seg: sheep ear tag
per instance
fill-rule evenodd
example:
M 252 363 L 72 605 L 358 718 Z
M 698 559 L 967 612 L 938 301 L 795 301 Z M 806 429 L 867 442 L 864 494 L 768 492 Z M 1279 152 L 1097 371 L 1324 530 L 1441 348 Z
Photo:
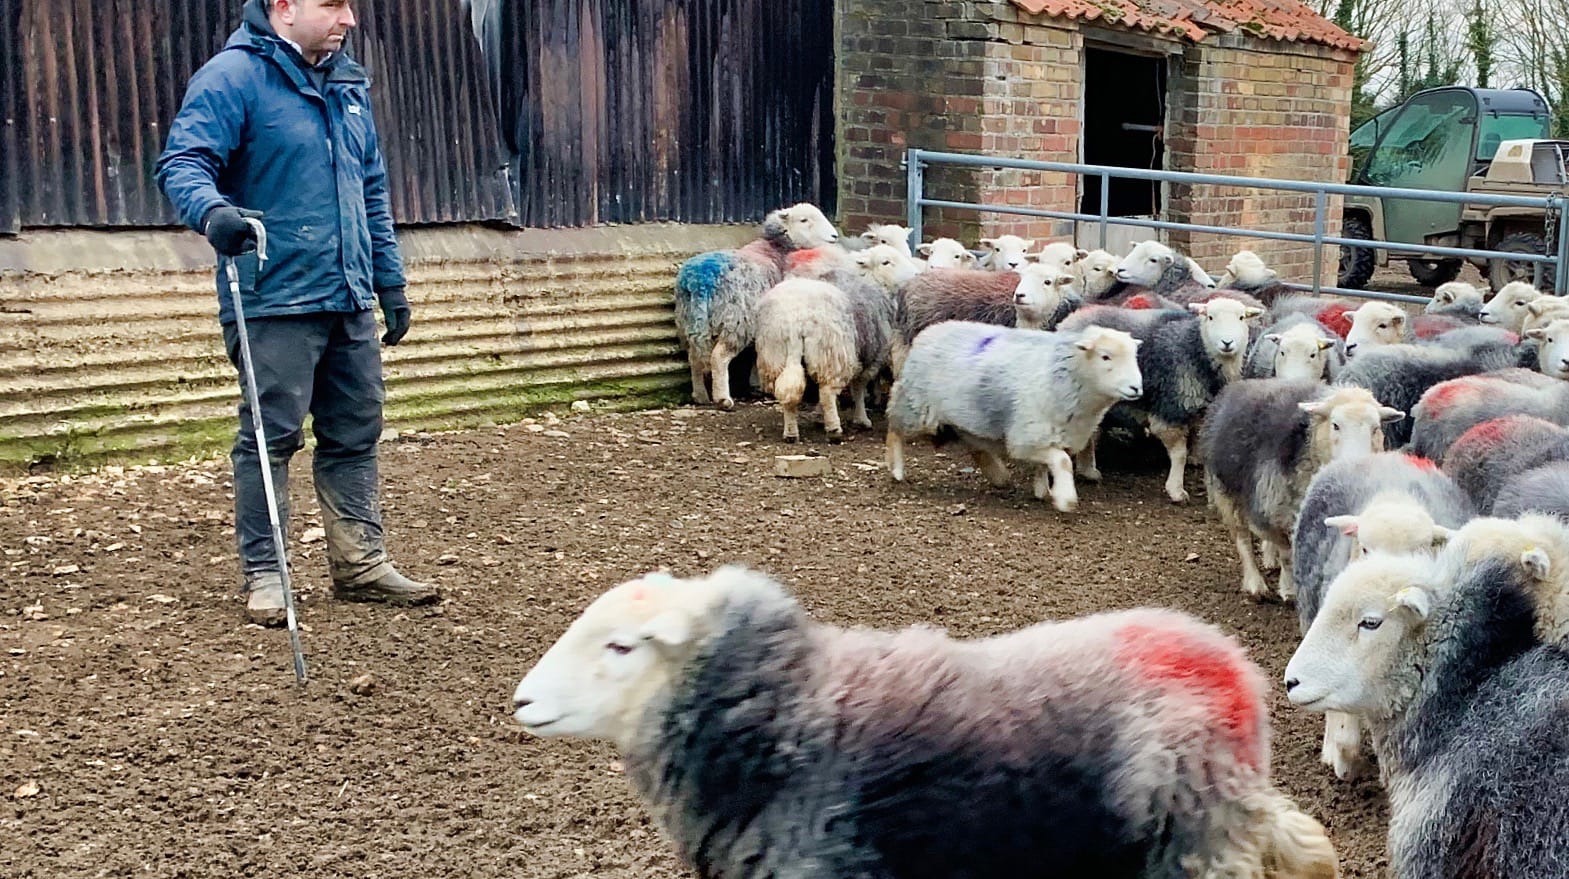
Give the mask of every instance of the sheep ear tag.
M 668 646 L 679 646 L 688 642 L 692 636 L 692 629 L 688 615 L 678 610 L 669 610 L 655 616 L 644 623 L 640 631 L 640 636 L 644 639 Z
M 1408 613 L 1416 619 L 1421 620 L 1426 619 L 1430 612 L 1430 600 L 1428 594 L 1423 589 L 1416 587 L 1403 588 L 1393 596 L 1392 604 L 1394 608 Z

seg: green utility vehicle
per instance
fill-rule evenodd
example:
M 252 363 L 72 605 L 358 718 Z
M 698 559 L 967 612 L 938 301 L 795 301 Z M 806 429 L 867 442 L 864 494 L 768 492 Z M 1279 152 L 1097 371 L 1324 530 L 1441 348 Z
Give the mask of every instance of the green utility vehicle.
M 1502 90 L 1449 86 L 1422 91 L 1361 125 L 1350 136 L 1353 184 L 1396 188 L 1534 196 L 1569 193 L 1569 141 L 1548 140 L 1551 113 L 1542 95 L 1527 89 Z M 1457 247 L 1542 254 L 1551 243 L 1546 212 L 1540 209 L 1474 206 L 1392 198 L 1358 196 L 1345 198 L 1342 237 L 1414 245 L 1411 249 L 1342 247 L 1338 282 L 1341 287 L 1361 288 L 1379 265 L 1405 260 L 1414 279 L 1433 287 L 1456 278 L 1462 266 L 1462 259 L 1423 252 L 1422 246 Z M 1537 266 L 1533 262 L 1472 259 L 1495 290 L 1512 280 L 1532 278 Z M 1547 282 L 1553 279 L 1551 266 L 1543 266 Z

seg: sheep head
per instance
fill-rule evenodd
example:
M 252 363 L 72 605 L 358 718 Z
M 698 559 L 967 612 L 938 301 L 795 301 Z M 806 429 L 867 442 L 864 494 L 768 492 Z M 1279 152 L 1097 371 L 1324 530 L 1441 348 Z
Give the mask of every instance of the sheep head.
M 1216 296 L 1207 302 L 1189 304 L 1188 309 L 1199 316 L 1201 338 L 1205 349 L 1212 357 L 1223 360 L 1239 359 L 1246 353 L 1250 336 L 1249 322 L 1265 313 L 1262 308 L 1248 306 L 1234 299 L 1222 296 Z
M 925 259 L 927 268 L 975 268 L 978 262 L 976 256 L 958 241 L 951 238 L 940 238 L 929 243 L 921 244 L 918 249 L 919 254 Z
M 1066 268 L 1051 264 L 1029 263 L 1017 269 L 1019 280 L 1015 288 L 1014 301 L 1016 312 L 1016 326 L 1023 328 L 1043 328 L 1064 302 L 1079 303 L 1080 299 L 1073 273 Z
M 1262 259 L 1253 251 L 1244 249 L 1237 252 L 1228 262 L 1221 277 L 1217 282 L 1219 287 L 1237 286 L 1247 288 L 1254 288 L 1266 286 L 1275 282 L 1278 277 L 1277 273 L 1266 265 Z
M 821 246 L 839 241 L 839 232 L 818 207 L 809 203 L 800 203 L 790 207 L 777 210 L 769 214 L 763 223 L 763 236 L 772 241 L 788 244 L 790 249 L 803 249 Z
M 1089 302 L 1103 297 L 1117 282 L 1118 257 L 1104 250 L 1095 250 L 1089 252 L 1074 264 L 1075 271 L 1078 276 L 1081 293 Z
M 1352 557 L 1356 558 L 1378 552 L 1393 554 L 1413 554 L 1431 551 L 1446 544 L 1453 532 L 1435 522 L 1424 507 L 1406 494 L 1376 497 L 1356 515 L 1331 516 L 1325 519 L 1324 524 L 1352 540 Z
M 1013 235 L 1004 235 L 994 238 L 984 238 L 980 240 L 981 248 L 987 252 L 982 261 L 983 266 L 994 271 L 1014 271 L 1029 261 L 1029 250 L 1034 247 L 1036 241 Z
M 885 245 L 900 249 L 905 256 L 912 256 L 909 242 L 912 229 L 892 224 L 870 224 L 865 232 L 861 233 L 861 238 L 870 246 Z
M 1310 417 L 1311 446 L 1313 456 L 1320 464 L 1335 460 L 1347 460 L 1365 458 L 1384 449 L 1383 423 L 1402 419 L 1406 413 L 1391 407 L 1380 405 L 1370 392 L 1364 388 L 1347 387 L 1336 389 L 1325 398 L 1298 404 Z
M 1526 330 L 1524 336 L 1538 342 L 1538 365 L 1541 372 L 1546 375 L 1561 379 L 1569 379 L 1569 318 L 1559 318 L 1544 326 Z
M 1521 333 L 1529 313 L 1528 308 L 1530 304 L 1544 295 L 1527 282 L 1517 281 L 1507 284 L 1496 293 L 1480 311 L 1479 318 L 1482 323 L 1497 325 L 1516 333 Z
M 1178 257 L 1172 249 L 1155 241 L 1145 241 L 1135 246 L 1131 252 L 1119 262 L 1115 272 L 1116 279 L 1124 283 L 1146 287 L 1153 287 L 1161 277 L 1176 261 Z
M 878 244 L 854 254 L 854 260 L 858 271 L 888 292 L 892 292 L 921 272 L 921 265 L 913 258 L 895 246 Z
M 1279 333 L 1270 333 L 1264 338 L 1275 346 L 1272 364 L 1273 376 L 1282 379 L 1320 381 L 1326 377 L 1332 355 L 1328 352 L 1334 347 L 1334 341 L 1325 337 L 1308 324 L 1299 324 Z
M 1402 309 L 1389 303 L 1376 301 L 1366 303 L 1350 314 L 1351 327 L 1345 338 L 1347 358 L 1375 347 L 1403 342 L 1407 338 L 1408 316 Z
M 1439 286 L 1425 309 L 1429 313 L 1464 314 L 1473 317 L 1478 316 L 1484 304 L 1483 293 L 1475 286 L 1466 282 L 1452 281 Z
M 1105 397 L 1124 400 L 1134 400 L 1142 396 L 1143 386 L 1136 353 L 1141 342 L 1126 332 L 1092 325 L 1085 329 L 1074 344 L 1084 365 L 1080 372 L 1092 389 Z
M 1043 264 L 1055 265 L 1065 269 L 1070 267 L 1076 262 L 1088 256 L 1088 252 L 1077 247 L 1069 242 L 1053 242 L 1046 245 L 1036 256 L 1036 261 Z

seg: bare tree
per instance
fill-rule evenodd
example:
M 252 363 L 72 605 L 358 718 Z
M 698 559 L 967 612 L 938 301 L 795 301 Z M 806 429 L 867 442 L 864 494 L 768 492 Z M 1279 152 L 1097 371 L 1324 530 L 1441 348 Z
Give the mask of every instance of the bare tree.
M 1532 87 L 1541 93 L 1555 112 L 1554 134 L 1559 137 L 1569 137 L 1569 67 L 1569 4 L 1561 0 L 1509 0 L 1502 13 L 1499 54 L 1500 66 L 1516 84 Z

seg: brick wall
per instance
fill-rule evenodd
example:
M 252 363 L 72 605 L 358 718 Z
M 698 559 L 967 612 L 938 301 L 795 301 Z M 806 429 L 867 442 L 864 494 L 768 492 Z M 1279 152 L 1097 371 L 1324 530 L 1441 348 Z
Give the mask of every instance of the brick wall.
M 968 0 L 844 0 L 839 6 L 839 221 L 851 233 L 871 222 L 904 222 L 906 179 L 900 162 L 906 148 L 986 153 L 1051 161 L 1076 161 L 1080 123 L 1081 45 L 1074 23 L 1030 16 L 1009 3 Z M 1068 175 L 1015 171 L 931 169 L 924 185 L 929 197 L 1065 210 L 1075 203 L 1076 182 Z M 981 236 L 1010 233 L 1043 239 L 1070 234 L 1066 223 L 1004 214 L 937 209 L 926 212 L 925 237 L 952 236 L 972 244 Z
M 1166 166 L 1173 170 L 1244 176 L 1343 182 L 1347 175 L 1348 112 L 1354 54 L 1326 47 L 1269 41 L 1237 34 L 1211 37 L 1185 51 L 1180 75 L 1171 82 Z M 1314 196 L 1225 187 L 1176 185 L 1171 188 L 1167 218 L 1219 226 L 1248 226 L 1312 233 Z M 1207 266 L 1221 267 L 1231 253 L 1245 245 L 1257 251 L 1285 277 L 1310 282 L 1312 275 L 1312 245 L 1173 231 L 1168 240 Z M 1339 232 L 1340 198 L 1332 195 L 1328 201 L 1329 235 Z M 1338 253 L 1326 247 L 1325 283 L 1333 283 Z

